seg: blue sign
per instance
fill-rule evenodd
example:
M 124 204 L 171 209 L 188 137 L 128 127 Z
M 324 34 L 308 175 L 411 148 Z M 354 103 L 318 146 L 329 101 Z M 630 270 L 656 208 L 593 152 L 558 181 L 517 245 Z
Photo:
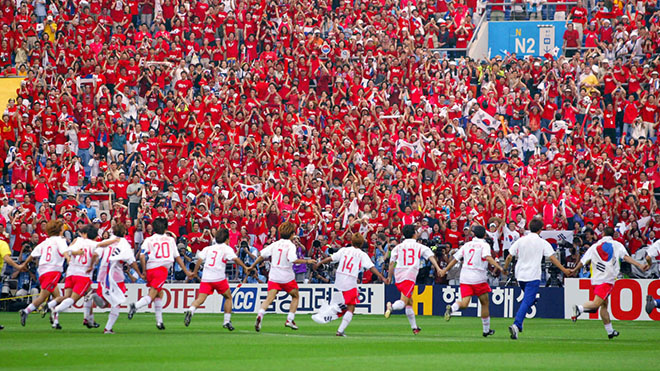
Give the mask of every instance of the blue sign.
M 488 23 L 488 38 L 489 54 L 491 58 L 499 55 L 504 57 L 508 54 L 516 54 L 517 57 L 532 56 L 542 56 L 549 54 L 556 58 L 561 52 L 563 41 L 563 37 L 566 27 L 564 21 L 544 21 L 540 22 L 518 21 L 491 22 Z
M 447 305 L 451 305 L 460 297 L 460 291 L 459 286 L 431 285 L 416 285 L 413 291 L 414 308 L 419 315 L 428 315 L 443 316 Z M 527 318 L 564 318 L 564 289 L 557 287 L 541 287 L 537 296 L 538 305 L 532 306 L 527 314 Z M 518 287 L 493 287 L 490 296 L 490 303 L 489 308 L 491 317 L 510 318 L 514 317 L 519 307 L 523 297 L 523 291 Z M 480 302 L 473 297 L 469 307 L 460 312 L 460 316 L 477 317 L 480 312 Z M 393 302 L 399 299 L 401 295 L 395 285 L 387 285 L 385 289 L 385 302 Z

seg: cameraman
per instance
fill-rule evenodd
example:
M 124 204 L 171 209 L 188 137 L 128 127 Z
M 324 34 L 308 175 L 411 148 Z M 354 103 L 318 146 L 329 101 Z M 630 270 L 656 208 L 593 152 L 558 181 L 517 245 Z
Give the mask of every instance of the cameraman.
M 257 258 L 259 253 L 255 246 L 250 246 L 248 239 L 242 239 L 239 245 L 238 257 L 243 261 L 244 261 L 247 266 L 250 266 Z M 245 273 L 241 267 L 239 267 L 239 277 L 245 278 Z

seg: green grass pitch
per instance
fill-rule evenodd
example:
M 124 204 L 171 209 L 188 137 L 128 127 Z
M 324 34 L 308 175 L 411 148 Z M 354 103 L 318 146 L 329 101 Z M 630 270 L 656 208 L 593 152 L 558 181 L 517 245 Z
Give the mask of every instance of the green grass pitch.
M 301 330 L 293 331 L 284 327 L 285 315 L 266 315 L 261 334 L 254 331 L 254 314 L 234 314 L 232 321 L 237 330 L 231 333 L 222 328 L 222 314 L 196 314 L 189 328 L 184 327 L 182 314 L 165 314 L 166 331 L 157 331 L 153 314 L 138 314 L 130 322 L 123 312 L 115 326 L 116 335 L 103 335 L 102 330 L 107 314 L 97 314 L 96 319 L 102 327 L 90 330 L 82 326 L 82 314 L 61 314 L 62 331 L 52 330 L 48 321 L 35 313 L 29 316 L 26 328 L 20 327 L 18 313 L 0 313 L 0 323 L 6 327 L 0 334 L 0 369 L 43 369 L 182 370 L 207 369 L 240 370 L 336 370 L 340 369 L 379 370 L 433 370 L 465 367 L 488 369 L 551 369 L 656 370 L 660 368 L 660 322 L 615 322 L 614 327 L 622 334 L 617 338 L 608 340 L 601 322 L 584 320 L 574 324 L 569 320 L 532 319 L 525 322 L 525 330 L 517 341 L 509 339 L 508 327 L 511 319 L 492 319 L 495 336 L 482 338 L 479 318 L 454 318 L 448 323 L 441 317 L 416 317 L 422 332 L 416 336 L 412 334 L 405 316 L 395 315 L 386 320 L 381 316 L 356 315 L 346 332 L 347 338 L 334 337 L 338 321 L 325 325 L 314 324 L 309 315 L 298 315 L 296 321 Z

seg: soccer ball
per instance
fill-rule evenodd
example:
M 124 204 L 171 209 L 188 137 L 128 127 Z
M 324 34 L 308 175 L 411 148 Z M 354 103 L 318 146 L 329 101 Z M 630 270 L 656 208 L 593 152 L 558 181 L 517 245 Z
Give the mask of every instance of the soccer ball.
M 587 97 L 584 98 L 584 101 L 586 105 L 590 105 L 592 103 L 591 98 L 587 96 Z

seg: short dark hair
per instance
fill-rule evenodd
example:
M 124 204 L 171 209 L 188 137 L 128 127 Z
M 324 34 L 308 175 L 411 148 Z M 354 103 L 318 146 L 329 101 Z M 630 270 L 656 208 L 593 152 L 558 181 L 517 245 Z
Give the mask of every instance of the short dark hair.
M 123 223 L 118 223 L 113 226 L 112 231 L 113 235 L 121 238 L 125 236 L 127 232 L 127 228 L 125 224 Z
M 87 224 L 82 228 L 81 232 L 86 234 L 87 238 L 93 240 L 97 238 L 98 236 L 98 228 L 96 227 L 92 224 Z
M 155 233 L 161 235 L 165 233 L 167 229 L 168 223 L 166 219 L 161 217 L 158 217 L 153 221 L 152 226 L 154 230 Z
M 415 231 L 415 226 L 411 224 L 407 224 L 409 225 L 405 225 L 402 229 L 402 233 L 403 235 L 406 239 L 410 239 L 414 237 L 416 230 Z
M 227 240 L 229 236 L 229 232 L 228 229 L 224 228 L 219 228 L 221 229 L 218 229 L 215 235 L 215 241 L 218 243 L 223 243 Z
M 534 219 L 530 222 L 529 226 L 530 230 L 532 233 L 536 233 L 542 230 L 543 228 L 543 222 L 539 219 Z
M 482 239 L 484 238 L 486 234 L 486 230 L 483 226 L 479 225 L 476 225 L 472 227 L 472 231 L 475 237 Z
M 603 233 L 604 236 L 612 237 L 614 234 L 614 228 L 608 226 L 604 228 Z

